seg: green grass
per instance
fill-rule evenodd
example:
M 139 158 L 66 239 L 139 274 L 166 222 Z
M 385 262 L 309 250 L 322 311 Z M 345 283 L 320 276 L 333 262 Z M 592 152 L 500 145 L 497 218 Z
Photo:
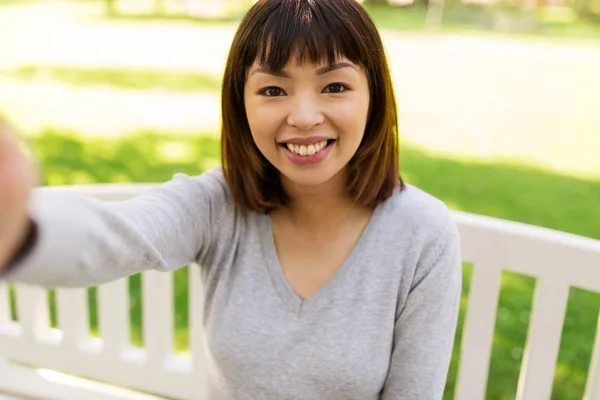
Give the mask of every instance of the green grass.
M 469 161 L 439 157 L 432 153 L 417 150 L 413 148 L 404 150 L 402 154 L 405 175 L 409 181 L 443 199 L 455 209 L 546 227 L 584 236 L 600 239 L 600 214 L 594 212 L 600 199 L 600 181 L 581 179 L 568 175 L 563 175 L 523 165 L 500 162 Z
M 520 165 L 489 162 L 472 162 L 444 157 L 405 145 L 402 150 L 404 176 L 407 181 L 420 187 L 445 201 L 454 209 L 524 222 L 600 239 L 600 215 L 592 212 L 600 200 L 600 181 L 578 179 Z M 195 174 L 219 164 L 218 137 L 200 132 L 194 135 L 169 132 L 162 134 L 151 131 L 134 132 L 118 138 L 85 138 L 82 134 L 47 130 L 30 139 L 44 167 L 43 174 L 45 185 L 116 182 L 159 182 L 167 180 L 176 172 Z M 487 399 L 509 400 L 514 398 L 526 335 L 535 279 L 506 273 L 503 278 L 492 358 Z M 600 295 L 573 289 L 570 297 L 557 369 L 553 400 L 574 400 L 582 397 L 600 305 Z M 187 267 L 175 273 L 175 347 L 179 352 L 188 348 L 187 283 Z M 141 284 L 139 276 L 130 277 L 132 342 L 137 345 L 144 343 L 141 328 Z M 454 387 L 460 347 L 461 331 L 469 288 L 471 267 L 466 264 L 464 289 L 459 326 L 445 399 L 450 400 Z M 98 332 L 94 289 L 90 289 L 91 331 Z M 52 310 L 52 321 L 56 324 L 56 313 Z
M 131 68 L 83 68 L 85 67 L 24 65 L 11 69 L 0 69 L 0 75 L 19 81 L 31 81 L 40 80 L 57 81 L 73 85 L 82 88 L 94 86 L 100 86 L 123 89 L 186 91 L 219 91 L 221 86 L 219 77 L 204 73 L 198 72 L 167 70 L 141 69 Z

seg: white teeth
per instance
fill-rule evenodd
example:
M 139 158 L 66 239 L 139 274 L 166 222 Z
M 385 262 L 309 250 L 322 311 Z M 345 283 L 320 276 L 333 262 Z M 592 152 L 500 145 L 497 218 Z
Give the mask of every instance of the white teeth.
M 306 146 L 304 145 L 296 145 L 291 143 L 287 143 L 288 150 L 296 154 L 303 156 L 309 155 L 313 155 L 321 150 L 327 146 L 327 142 L 326 140 Z

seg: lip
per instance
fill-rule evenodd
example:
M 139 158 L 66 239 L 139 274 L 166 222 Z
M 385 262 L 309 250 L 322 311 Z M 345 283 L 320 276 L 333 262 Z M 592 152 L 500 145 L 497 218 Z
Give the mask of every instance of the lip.
M 330 137 L 320 136 L 312 136 L 310 137 L 295 137 L 277 142 L 278 144 L 283 145 L 289 143 L 296 145 L 308 145 L 315 144 L 321 142 L 325 140 L 332 140 L 334 139 Z
M 292 152 L 282 143 L 280 149 L 291 162 L 297 165 L 304 165 L 315 164 L 323 161 L 328 155 L 332 148 L 336 144 L 335 140 L 327 145 L 324 149 L 312 155 L 301 156 L 301 155 Z M 327 140 L 325 138 L 317 141 Z M 292 143 L 290 142 L 283 142 L 286 143 Z

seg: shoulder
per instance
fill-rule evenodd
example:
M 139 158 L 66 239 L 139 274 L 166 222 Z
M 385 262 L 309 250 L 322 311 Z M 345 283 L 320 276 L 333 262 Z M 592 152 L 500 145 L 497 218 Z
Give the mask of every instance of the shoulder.
M 209 169 L 197 175 L 190 175 L 183 173 L 175 173 L 171 181 L 180 183 L 184 185 L 198 186 L 202 186 L 212 190 L 221 191 L 227 190 L 226 181 L 221 167 L 214 167 L 216 168 Z
M 190 175 L 182 173 L 178 173 L 174 174 L 171 180 L 167 184 L 173 187 L 173 189 L 178 190 L 182 196 L 191 195 L 222 205 L 232 204 L 232 197 L 221 167 L 216 167 L 207 170 L 197 175 Z
M 386 219 L 390 222 L 391 227 L 396 227 L 400 233 L 405 233 L 435 236 L 441 235 L 454 225 L 453 215 L 448 206 L 443 200 L 411 184 L 406 184 L 404 189 L 397 189 L 391 197 L 387 199 L 383 206 L 382 213 L 386 215 Z
M 417 252 L 420 256 L 424 253 L 436 253 L 442 251 L 444 247 L 456 245 L 459 240 L 458 230 L 451 211 L 443 200 L 411 184 L 406 184 L 404 189 L 397 188 L 393 195 L 380 205 L 382 217 L 382 227 L 388 237 L 395 241 L 406 251 Z
M 383 227 L 387 234 L 380 239 L 385 242 L 385 249 L 391 249 L 393 260 L 399 261 L 401 277 L 400 298 L 404 299 L 425 281 L 436 287 L 435 296 L 446 296 L 460 291 L 462 271 L 460 238 L 458 228 L 449 207 L 443 200 L 413 185 L 407 184 L 403 190 L 398 189 L 383 205 L 382 212 L 385 218 L 381 218 Z
M 216 224 L 223 218 L 234 214 L 237 210 L 227 183 L 222 170 L 220 166 L 207 170 L 196 175 L 191 175 L 184 173 L 175 173 L 170 180 L 166 182 L 153 192 L 152 197 L 159 202 L 166 202 L 171 205 L 184 208 L 188 213 L 193 213 L 211 221 Z

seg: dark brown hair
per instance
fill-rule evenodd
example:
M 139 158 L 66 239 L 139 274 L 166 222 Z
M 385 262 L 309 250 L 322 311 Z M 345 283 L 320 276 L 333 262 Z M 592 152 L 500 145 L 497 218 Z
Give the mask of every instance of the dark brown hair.
M 259 212 L 265 212 L 286 204 L 287 198 L 281 184 L 279 172 L 260 152 L 253 140 L 245 111 L 244 90 L 248 69 L 256 62 L 274 71 L 283 69 L 293 55 L 299 63 L 309 60 L 314 63 L 325 62 L 332 66 L 342 55 L 363 68 L 367 75 L 370 93 L 370 107 L 364 136 L 358 150 L 349 163 L 348 193 L 358 205 L 374 206 L 389 197 L 397 185 L 404 186 L 399 173 L 397 111 L 391 78 L 381 39 L 373 22 L 364 9 L 354 0 L 259 0 L 244 17 L 234 37 L 225 68 L 222 90 L 222 123 L 221 152 L 223 171 L 235 201 L 243 208 Z

